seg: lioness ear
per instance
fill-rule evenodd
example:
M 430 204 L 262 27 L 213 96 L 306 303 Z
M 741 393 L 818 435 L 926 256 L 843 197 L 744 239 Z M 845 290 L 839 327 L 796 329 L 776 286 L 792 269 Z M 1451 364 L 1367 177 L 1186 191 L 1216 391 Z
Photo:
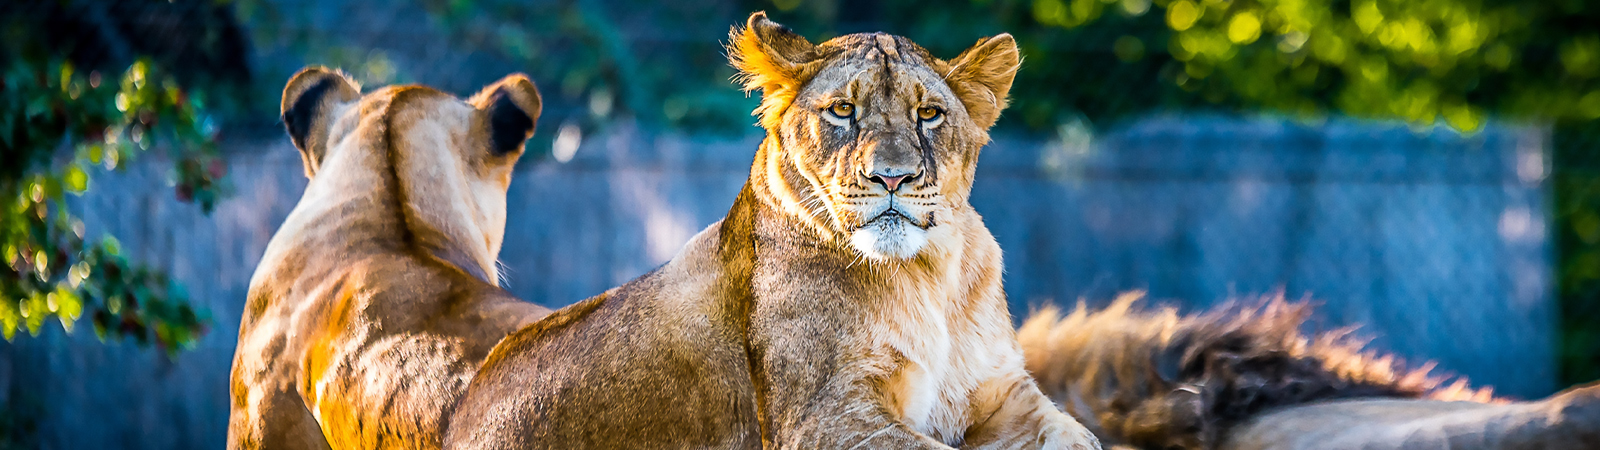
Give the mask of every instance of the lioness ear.
M 468 101 L 473 106 L 488 113 L 489 139 L 490 151 L 497 156 L 521 151 L 525 142 L 534 132 L 536 123 L 542 111 L 542 99 L 536 86 L 525 74 L 518 73 L 509 75 L 485 88 Z
M 730 43 L 727 49 L 731 65 L 740 72 L 738 78 L 747 92 L 759 89 L 762 93 L 762 103 L 753 114 L 759 116 L 764 127 L 773 128 L 778 126 L 783 112 L 794 99 L 801 85 L 815 74 L 817 57 L 814 45 L 788 28 L 768 19 L 764 12 L 756 12 L 750 16 L 744 28 L 735 27 L 730 34 Z
M 948 84 L 966 107 L 969 114 L 978 125 L 985 128 L 991 127 L 1009 103 L 1007 97 L 1020 63 L 1021 58 L 1015 40 L 1011 35 L 1003 33 L 982 40 L 947 63 L 945 76 Z
M 360 87 L 341 72 L 318 66 L 311 66 L 303 69 L 291 78 L 284 89 L 281 105 L 281 118 L 293 143 L 300 150 L 307 178 L 313 177 L 320 164 L 324 154 L 329 131 L 328 114 L 336 105 L 356 100 L 360 97 Z

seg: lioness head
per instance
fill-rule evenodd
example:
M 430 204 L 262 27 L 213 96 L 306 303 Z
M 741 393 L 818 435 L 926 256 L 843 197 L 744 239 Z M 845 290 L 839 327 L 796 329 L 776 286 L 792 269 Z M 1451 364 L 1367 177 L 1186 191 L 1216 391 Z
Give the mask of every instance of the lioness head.
M 984 39 L 952 60 L 940 60 L 907 38 L 878 33 L 846 35 L 814 45 L 758 11 L 749 18 L 746 27 L 733 30 L 729 50 L 731 63 L 740 71 L 745 90 L 762 90 L 762 104 L 755 112 L 769 135 L 754 170 L 765 183 L 768 197 L 820 234 L 847 241 L 858 253 L 872 260 L 913 258 L 928 246 L 959 234 L 949 225 L 954 214 L 966 208 L 980 147 L 988 143 L 988 131 L 1002 111 L 1020 59 L 1015 41 L 1008 33 Z
M 494 263 L 502 242 L 506 213 L 506 195 L 513 169 L 541 112 L 541 99 L 536 87 L 525 75 L 513 74 L 487 87 L 466 101 L 425 86 L 389 86 L 363 95 L 358 85 L 340 72 L 312 66 L 295 75 L 286 86 L 281 104 L 282 118 L 293 143 L 300 151 L 307 176 L 313 180 L 301 207 L 310 202 L 345 220 L 366 220 L 362 232 L 396 234 L 372 238 L 396 240 L 444 260 L 490 283 L 498 283 Z M 354 202 L 364 202 L 358 207 L 337 207 Z

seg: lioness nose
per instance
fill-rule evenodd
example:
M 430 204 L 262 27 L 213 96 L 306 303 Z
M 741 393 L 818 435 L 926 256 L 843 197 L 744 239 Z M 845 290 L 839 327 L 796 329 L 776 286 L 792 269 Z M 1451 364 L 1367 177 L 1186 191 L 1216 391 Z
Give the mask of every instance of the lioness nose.
M 910 173 L 892 174 L 881 172 L 875 172 L 867 177 L 872 182 L 882 185 L 890 192 L 895 192 L 902 183 L 915 177 L 915 175 Z

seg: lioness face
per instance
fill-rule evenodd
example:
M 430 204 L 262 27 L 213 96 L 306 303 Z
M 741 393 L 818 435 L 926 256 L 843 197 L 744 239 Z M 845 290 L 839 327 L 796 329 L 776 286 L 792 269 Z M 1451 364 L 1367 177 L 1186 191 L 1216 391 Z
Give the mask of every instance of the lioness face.
M 812 215 L 844 238 L 855 251 L 871 260 L 912 259 L 931 244 L 956 237 L 954 216 L 969 206 L 967 201 L 980 148 L 988 142 L 987 130 L 998 116 L 1018 62 L 1014 41 L 1007 35 L 986 39 L 951 62 L 939 60 L 906 38 L 878 33 L 842 36 L 815 46 L 758 13 L 744 30 L 735 32 L 731 53 L 734 65 L 745 73 L 747 89 L 763 89 L 762 121 L 797 177 L 785 176 L 795 185 L 801 208 L 788 208 L 791 214 Z
M 940 76 L 908 45 L 903 52 L 897 39 L 886 35 L 864 35 L 836 39 L 822 45 L 839 45 L 847 49 L 806 84 L 786 113 L 784 131 L 790 141 L 784 147 L 815 182 L 814 190 L 834 223 L 849 236 L 850 245 L 868 259 L 912 258 L 928 243 L 930 234 L 950 219 L 954 209 L 964 206 L 982 134 Z

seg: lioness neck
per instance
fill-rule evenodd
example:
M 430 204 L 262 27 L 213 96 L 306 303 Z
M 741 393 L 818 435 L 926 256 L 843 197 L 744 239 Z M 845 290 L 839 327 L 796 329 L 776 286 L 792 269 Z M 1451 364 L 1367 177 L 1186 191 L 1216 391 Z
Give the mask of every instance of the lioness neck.
M 860 254 L 827 212 L 807 205 L 814 203 L 816 183 L 779 151 L 780 137 L 769 135 L 756 157 L 746 189 L 754 199 L 754 303 L 783 302 L 798 289 L 810 295 L 836 296 L 837 301 L 819 301 L 841 309 L 846 329 L 856 330 L 843 344 L 871 379 L 882 380 L 876 391 L 882 406 L 910 428 L 947 443 L 958 441 L 975 416 L 973 398 L 985 381 L 1020 372 L 1022 363 L 1001 286 L 1000 249 L 975 210 L 960 199 L 948 219 L 928 229 L 928 243 L 910 258 L 873 259 Z
M 859 256 L 847 243 L 822 239 L 782 212 L 763 203 L 755 215 L 755 267 L 753 301 L 758 304 L 787 297 L 797 288 L 806 289 L 809 295 L 836 295 L 839 300 L 820 303 L 839 306 L 844 329 L 855 330 L 840 339 L 850 358 L 867 379 L 881 380 L 875 391 L 883 408 L 912 429 L 946 443 L 958 442 L 975 418 L 993 408 L 972 403 L 985 382 L 1022 369 L 1021 351 L 1016 346 L 1001 286 L 999 249 L 975 212 L 965 208 L 952 221 L 939 225 L 956 230 L 947 242 L 933 242 L 913 259 L 874 261 Z

